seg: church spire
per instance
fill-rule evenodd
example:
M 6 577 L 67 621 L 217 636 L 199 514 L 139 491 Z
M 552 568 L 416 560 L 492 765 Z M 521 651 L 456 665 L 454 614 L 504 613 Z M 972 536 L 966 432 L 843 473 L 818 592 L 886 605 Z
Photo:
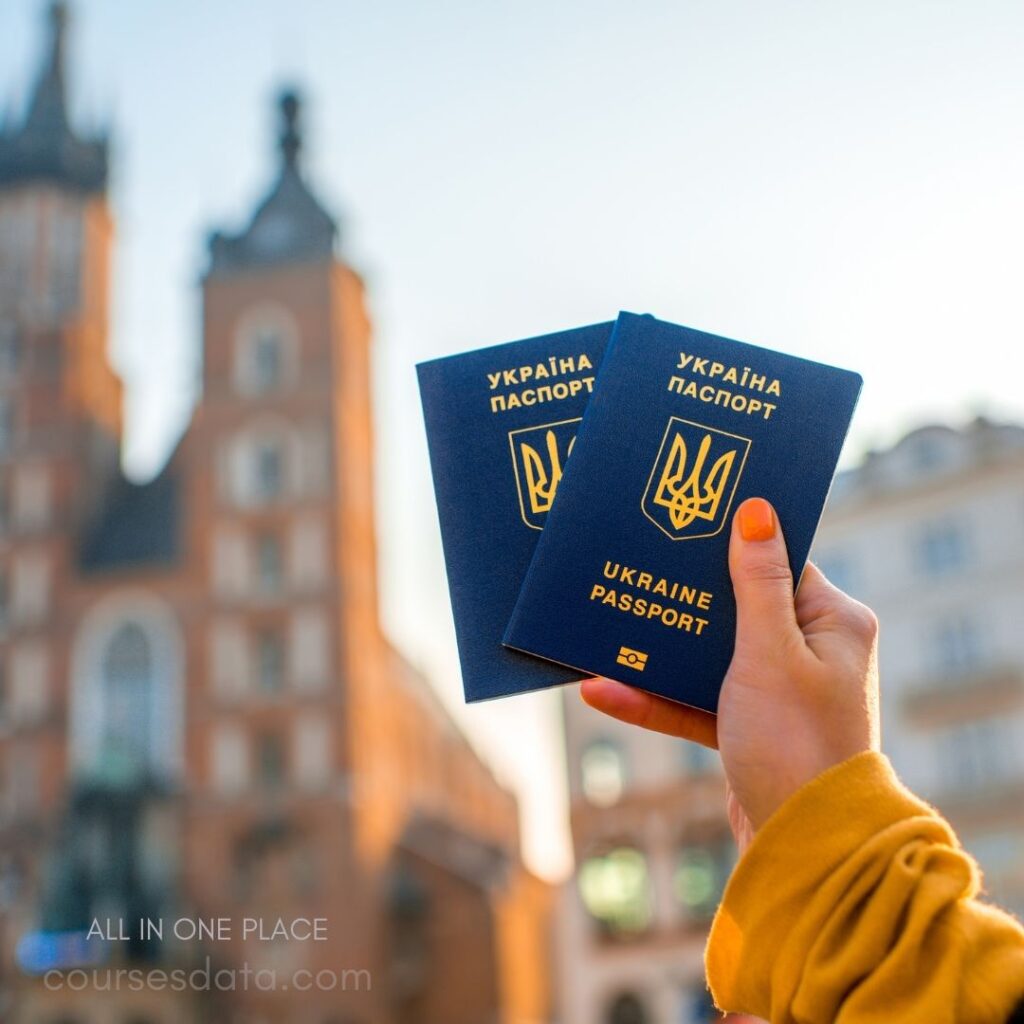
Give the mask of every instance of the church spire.
M 65 44 L 68 14 L 67 5 L 61 0 L 56 0 L 50 6 L 48 13 L 48 36 L 44 57 L 26 119 L 26 127 L 32 125 L 52 131 L 68 132 L 69 128 L 65 89 Z
M 282 127 L 279 144 L 285 168 L 298 169 L 298 158 L 302 143 L 299 123 L 301 104 L 299 96 L 294 89 L 287 89 L 281 92 L 278 102 L 282 120 Z
M 67 5 L 61 0 L 55 0 L 47 11 L 47 36 L 41 64 L 24 119 L 20 125 L 5 125 L 0 135 L 0 185 L 46 181 L 87 192 L 105 192 L 108 167 L 106 142 L 105 138 L 83 139 L 74 132 L 67 107 L 65 57 L 68 17 Z
M 338 229 L 335 221 L 311 191 L 300 169 L 300 158 L 303 142 L 301 123 L 302 104 L 298 93 L 293 87 L 280 91 L 277 101 L 279 123 L 277 145 L 280 156 L 279 172 L 269 193 L 256 210 L 248 226 L 238 235 L 215 232 L 210 237 L 210 274 L 229 273 L 252 268 L 326 261 L 334 257 Z

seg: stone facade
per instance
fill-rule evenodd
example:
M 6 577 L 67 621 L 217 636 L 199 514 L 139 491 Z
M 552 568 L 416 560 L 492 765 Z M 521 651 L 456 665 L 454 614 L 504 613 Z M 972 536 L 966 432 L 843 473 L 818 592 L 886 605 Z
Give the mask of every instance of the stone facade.
M 887 450 L 871 453 L 862 464 L 838 477 L 815 546 L 815 557 L 833 581 L 876 610 L 881 622 L 879 645 L 884 747 L 908 785 L 939 808 L 953 823 L 965 846 L 980 860 L 990 897 L 1024 916 L 1024 640 L 1020 628 L 1024 609 L 1024 428 L 980 418 L 960 428 L 936 424 L 912 431 Z
M 106 188 L 107 142 L 76 135 L 67 112 L 63 62 L 67 11 L 54 4 L 44 61 L 25 117 L 0 136 L 0 785 L 0 1018 L 20 1022 L 310 1021 L 314 1024 L 533 1022 L 549 1020 L 548 889 L 521 866 L 516 801 L 474 753 L 421 677 L 386 640 L 378 623 L 369 373 L 371 329 L 360 275 L 344 261 L 336 223 L 301 173 L 301 100 L 293 90 L 282 94 L 274 182 L 242 231 L 212 235 L 203 286 L 202 387 L 191 421 L 161 472 L 142 485 L 120 475 L 121 386 L 107 359 L 112 223 Z M 129 940 L 88 945 L 110 967 L 243 969 L 278 972 L 274 988 L 202 993 L 52 990 L 26 968 L 79 963 L 83 955 L 59 944 L 96 920 L 128 922 Z M 317 943 L 241 935 L 243 918 L 326 918 L 327 940 Z M 231 936 L 151 939 L 135 934 L 140 916 L 160 921 L 229 919 Z M 285 981 L 297 971 L 330 972 L 301 996 Z

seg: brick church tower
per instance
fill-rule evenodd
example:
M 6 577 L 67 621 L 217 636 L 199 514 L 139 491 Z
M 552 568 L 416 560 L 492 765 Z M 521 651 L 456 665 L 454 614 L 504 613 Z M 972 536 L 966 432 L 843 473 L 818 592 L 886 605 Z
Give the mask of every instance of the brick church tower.
M 157 477 L 140 485 L 119 474 L 120 387 L 106 359 L 110 217 L 106 198 L 107 144 L 74 133 L 64 93 L 65 9 L 53 6 L 45 60 L 24 120 L 0 135 L 0 471 L 5 511 L 0 549 L 0 902 L 0 1017 L 26 1023 L 62 1015 L 81 1024 L 127 1014 L 142 1022 L 250 1020 L 323 1024 L 514 1024 L 548 1019 L 547 889 L 521 867 L 515 799 L 495 781 L 419 676 L 381 634 L 377 606 L 370 387 L 370 326 L 361 278 L 343 259 L 337 224 L 303 175 L 302 103 L 292 89 L 279 96 L 273 182 L 242 231 L 211 235 L 203 282 L 202 389 L 190 424 Z M 216 969 L 276 972 L 277 984 L 219 994 L 45 993 L 32 973 L 77 962 L 189 968 L 208 962 Z M 96 919 L 136 922 L 143 916 L 163 921 L 165 933 L 66 946 Z M 273 934 L 277 919 L 324 918 L 326 936 L 321 942 Z M 172 933 L 176 919 L 230 922 L 220 935 Z M 328 972 L 299 996 L 288 980 L 298 971 Z

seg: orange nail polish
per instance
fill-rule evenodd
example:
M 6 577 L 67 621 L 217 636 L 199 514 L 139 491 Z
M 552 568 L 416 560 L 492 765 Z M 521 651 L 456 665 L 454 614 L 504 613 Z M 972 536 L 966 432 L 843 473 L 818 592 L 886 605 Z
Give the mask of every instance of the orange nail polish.
M 738 510 L 739 527 L 742 538 L 746 541 L 763 541 L 770 540 L 775 535 L 775 514 L 770 504 L 764 498 L 751 498 L 744 502 Z

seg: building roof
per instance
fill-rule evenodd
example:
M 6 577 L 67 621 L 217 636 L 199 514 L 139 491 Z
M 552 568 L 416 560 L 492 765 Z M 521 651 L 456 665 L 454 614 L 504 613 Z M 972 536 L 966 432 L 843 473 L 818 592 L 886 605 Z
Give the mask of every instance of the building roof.
M 121 477 L 114 484 L 97 519 L 83 537 L 79 551 L 79 563 L 82 570 L 89 574 L 129 568 L 170 565 L 177 561 L 180 552 L 181 488 L 176 471 L 171 464 L 150 482 L 138 484 Z
M 960 426 L 941 423 L 926 424 L 911 430 L 886 449 L 869 451 L 859 464 L 838 474 L 829 496 L 829 509 L 833 511 L 851 502 L 855 504 L 868 500 L 875 501 L 882 495 L 903 495 L 945 479 L 956 480 L 968 468 L 997 463 L 1007 459 L 1018 459 L 1024 450 L 1024 426 L 1010 422 L 1000 422 L 981 415 Z
M 0 130 L 0 186 L 39 182 L 48 182 L 86 193 L 102 193 L 106 190 L 108 171 L 108 143 L 105 137 L 86 139 L 79 136 L 72 127 L 68 111 L 65 84 L 65 49 L 67 10 L 63 3 L 54 2 L 49 9 L 49 34 L 39 72 L 23 119 L 20 124 L 4 125 Z
M 248 226 L 236 236 L 215 231 L 210 237 L 210 274 L 229 273 L 250 268 L 322 261 L 333 258 L 338 230 L 336 222 L 312 193 L 300 170 L 302 139 L 300 128 L 301 102 L 295 90 L 285 90 L 280 97 L 281 132 L 279 137 L 280 169 L 270 192 L 257 208 Z

